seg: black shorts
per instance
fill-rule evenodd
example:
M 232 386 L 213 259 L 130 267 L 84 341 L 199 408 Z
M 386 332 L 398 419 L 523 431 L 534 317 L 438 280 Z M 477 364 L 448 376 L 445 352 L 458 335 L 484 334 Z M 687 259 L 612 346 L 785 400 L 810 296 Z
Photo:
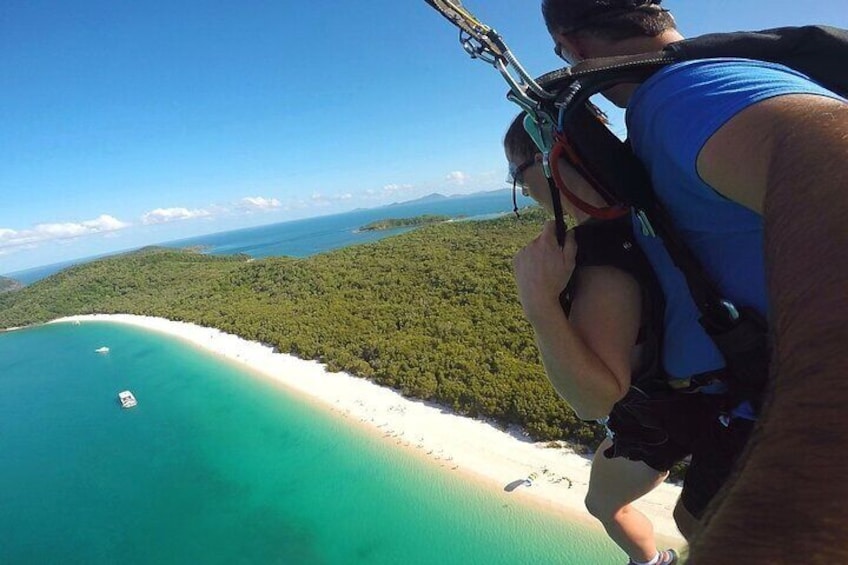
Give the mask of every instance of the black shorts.
M 717 395 L 670 393 L 647 402 L 636 399 L 638 407 L 622 417 L 625 409 L 617 404 L 611 415 L 609 425 L 614 434 L 612 455 L 642 461 L 658 471 L 667 471 L 674 465 L 687 457 L 691 457 L 684 481 L 681 501 L 686 510 L 696 518 L 700 518 L 709 503 L 729 477 L 750 435 L 754 422 L 734 417 L 727 426 L 718 418 L 722 413 L 723 399 Z M 629 395 L 619 404 L 627 405 Z M 637 420 L 647 424 L 643 425 L 633 424 Z

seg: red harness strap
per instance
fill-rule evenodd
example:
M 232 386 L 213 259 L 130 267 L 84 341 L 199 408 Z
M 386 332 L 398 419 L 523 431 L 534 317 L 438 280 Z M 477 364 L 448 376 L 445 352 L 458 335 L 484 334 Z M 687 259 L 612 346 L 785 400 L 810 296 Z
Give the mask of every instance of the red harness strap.
M 615 198 L 607 191 L 583 162 L 574 148 L 565 136 L 558 134 L 551 152 L 550 159 L 552 165 L 551 170 L 555 184 L 561 193 L 578 209 L 595 218 L 606 220 L 619 218 L 630 212 L 629 207 L 616 203 L 602 208 L 596 207 L 580 199 L 569 190 L 555 164 L 560 157 L 564 157 L 590 184 L 607 202 L 615 202 Z

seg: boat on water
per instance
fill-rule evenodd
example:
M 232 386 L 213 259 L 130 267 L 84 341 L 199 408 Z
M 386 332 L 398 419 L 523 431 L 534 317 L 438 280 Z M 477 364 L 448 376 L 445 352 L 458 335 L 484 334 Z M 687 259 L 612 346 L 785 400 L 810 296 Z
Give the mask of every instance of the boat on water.
M 94 351 L 101 354 L 105 354 L 109 353 L 110 349 L 110 348 L 106 346 L 103 346 L 99 348 Z
M 129 408 L 133 407 L 137 405 L 137 401 L 132 392 L 128 390 L 119 393 L 118 398 L 123 408 Z

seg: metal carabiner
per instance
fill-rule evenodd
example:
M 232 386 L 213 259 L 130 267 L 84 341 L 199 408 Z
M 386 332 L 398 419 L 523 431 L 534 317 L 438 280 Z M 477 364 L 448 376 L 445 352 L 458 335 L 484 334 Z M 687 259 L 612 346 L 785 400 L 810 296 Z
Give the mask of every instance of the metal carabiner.
M 656 233 L 653 226 L 647 216 L 644 210 L 638 209 L 635 214 L 638 221 L 640 225 L 642 233 L 645 237 L 656 237 Z
M 460 42 L 463 48 L 470 57 L 474 59 L 479 59 L 489 64 L 495 65 L 498 61 L 498 57 L 489 50 L 481 41 L 464 30 L 460 29 Z
M 733 303 L 726 299 L 721 299 L 720 303 L 727 313 L 731 321 L 734 322 L 738 321 L 740 318 L 740 314 L 737 308 Z

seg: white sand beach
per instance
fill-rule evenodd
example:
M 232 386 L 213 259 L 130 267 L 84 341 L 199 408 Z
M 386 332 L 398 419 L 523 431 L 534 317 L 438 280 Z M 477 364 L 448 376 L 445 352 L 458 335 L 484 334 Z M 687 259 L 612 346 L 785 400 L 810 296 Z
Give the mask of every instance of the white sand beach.
M 398 448 L 413 450 L 449 472 L 466 474 L 470 478 L 484 482 L 503 497 L 541 506 L 547 511 L 566 514 L 569 519 L 583 520 L 599 528 L 600 524 L 585 511 L 583 501 L 587 491 L 590 468 L 590 460 L 566 448 L 550 448 L 547 443 L 535 443 L 483 421 L 455 415 L 443 408 L 405 398 L 396 392 L 348 374 L 328 372 L 318 363 L 275 352 L 270 347 L 210 328 L 158 318 L 128 315 L 89 315 L 63 318 L 50 323 L 100 321 L 128 324 L 178 337 L 274 380 L 294 392 L 299 393 L 345 418 L 351 419 Z M 635 504 L 653 520 L 659 542 L 681 547 L 685 544 L 674 524 L 672 511 L 680 491 L 680 487 L 664 484 Z M 535 473 L 532 486 L 515 484 Z

